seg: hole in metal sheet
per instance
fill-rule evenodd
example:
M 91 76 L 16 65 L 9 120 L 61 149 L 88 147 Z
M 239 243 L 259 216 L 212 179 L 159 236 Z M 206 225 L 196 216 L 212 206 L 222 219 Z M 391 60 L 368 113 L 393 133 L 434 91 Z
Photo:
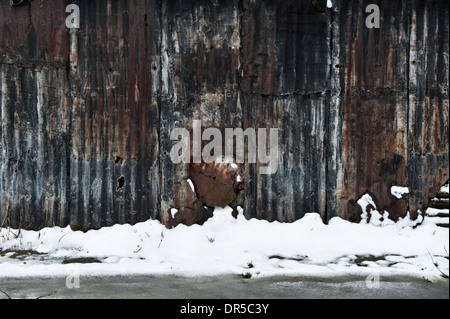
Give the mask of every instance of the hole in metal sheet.
M 118 156 L 116 156 L 114 162 L 116 164 L 122 164 L 123 162 L 123 161 L 122 157 Z
M 116 188 L 116 191 L 120 190 L 124 185 L 125 184 L 125 180 L 124 176 L 122 176 L 117 179 L 118 184 Z

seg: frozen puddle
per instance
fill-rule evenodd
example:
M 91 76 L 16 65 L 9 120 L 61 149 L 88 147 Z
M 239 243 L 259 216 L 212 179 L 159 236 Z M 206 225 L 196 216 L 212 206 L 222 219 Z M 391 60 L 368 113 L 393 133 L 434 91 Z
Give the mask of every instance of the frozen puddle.
M 328 298 L 333 299 L 356 298 L 368 298 L 397 299 L 401 298 L 428 299 L 449 299 L 448 280 L 442 279 L 435 280 L 431 283 L 420 278 L 404 276 L 396 276 L 380 277 L 379 285 L 373 287 L 368 285 L 365 277 L 348 275 L 323 278 L 319 277 L 299 277 L 279 276 L 247 279 L 234 275 L 220 275 L 222 276 L 198 277 L 156 276 L 111 276 L 105 277 L 99 276 L 81 277 L 79 287 L 70 289 L 65 286 L 65 278 L 57 277 L 40 277 L 2 278 L 0 286 L 0 299 L 17 298 L 41 299 L 46 298 L 123 298 L 192 299 L 212 299 L 216 298 L 225 299 L 229 298 L 244 299 L 277 299 Z

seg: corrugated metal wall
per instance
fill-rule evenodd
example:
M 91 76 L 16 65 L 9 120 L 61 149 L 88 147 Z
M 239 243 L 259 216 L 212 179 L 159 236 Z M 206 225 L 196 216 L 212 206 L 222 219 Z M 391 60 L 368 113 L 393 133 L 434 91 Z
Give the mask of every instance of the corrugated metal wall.
M 244 186 L 232 204 L 244 207 L 246 216 L 281 221 L 293 221 L 312 211 L 320 213 L 324 220 L 337 216 L 357 221 L 361 212 L 355 202 L 364 192 L 370 192 L 379 208 L 388 210 L 394 219 L 422 208 L 448 178 L 448 156 L 449 10 L 447 1 L 333 1 L 333 7 L 319 13 L 310 0 L 296 1 L 269 0 L 201 1 L 115 1 L 111 0 L 85 1 L 33 0 L 11 9 L 7 1 L 0 1 L 0 101 L 1 108 L 0 155 L 0 225 L 33 229 L 55 225 L 93 228 L 120 223 L 133 223 L 155 217 L 170 225 L 170 207 L 181 209 L 192 204 L 193 198 L 186 180 L 190 173 L 189 164 L 173 164 L 169 157 L 171 147 L 170 132 L 175 127 L 192 128 L 193 120 L 202 120 L 202 127 L 279 128 L 279 168 L 274 175 L 260 175 L 256 164 L 244 163 L 240 168 Z M 370 29 L 365 26 L 365 7 L 371 3 L 378 3 L 381 14 L 380 29 Z M 65 24 L 68 3 L 76 3 L 80 9 L 80 29 L 68 29 Z M 397 199 L 388 192 L 391 185 L 409 186 L 411 193 L 408 200 Z

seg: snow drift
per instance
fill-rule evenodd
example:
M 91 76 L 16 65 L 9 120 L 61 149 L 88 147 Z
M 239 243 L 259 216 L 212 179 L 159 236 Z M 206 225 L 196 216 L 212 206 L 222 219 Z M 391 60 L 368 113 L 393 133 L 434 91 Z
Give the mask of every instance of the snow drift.
M 276 275 L 330 276 L 343 274 L 368 275 L 376 270 L 383 275 L 406 274 L 430 278 L 440 276 L 442 271 L 448 274 L 449 263 L 448 259 L 449 229 L 436 226 L 425 218 L 420 226 L 414 227 L 417 222 L 406 218 L 395 223 L 386 218 L 376 223 L 363 221 L 358 224 L 334 217 L 326 226 L 317 213 L 307 213 L 304 218 L 293 223 L 268 222 L 264 220 L 246 220 L 241 209 L 236 219 L 231 216 L 231 208 L 215 208 L 214 216 L 202 225 L 185 226 L 180 225 L 172 229 L 165 228 L 159 221 L 151 220 L 133 225 L 116 225 L 86 232 L 72 231 L 69 227 L 61 228 L 57 227 L 45 228 L 39 231 L 22 231 L 4 228 L 0 230 L 0 277 L 53 276 L 63 276 L 76 266 L 81 276 L 95 275 L 172 274 L 190 276 L 200 276 L 232 273 L 249 277 Z M 372 210 L 372 221 L 376 219 Z

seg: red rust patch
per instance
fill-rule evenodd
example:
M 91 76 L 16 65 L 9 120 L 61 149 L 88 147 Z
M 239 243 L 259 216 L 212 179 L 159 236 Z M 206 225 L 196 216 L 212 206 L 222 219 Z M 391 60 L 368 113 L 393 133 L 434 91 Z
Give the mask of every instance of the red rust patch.
M 173 193 L 178 194 L 174 200 L 174 206 L 178 211 L 173 217 L 171 213 L 168 218 L 167 227 L 171 228 L 181 223 L 186 225 L 199 224 L 203 224 L 212 214 L 214 207 L 224 207 L 229 204 L 233 209 L 233 216 L 237 216 L 237 212 L 235 200 L 238 194 L 244 187 L 244 182 L 236 182 L 237 170 L 229 169 L 229 164 L 221 163 L 205 163 L 195 164 L 189 165 L 189 173 L 188 177 L 194 185 L 195 193 L 191 188 L 187 181 L 183 181 L 175 185 Z

